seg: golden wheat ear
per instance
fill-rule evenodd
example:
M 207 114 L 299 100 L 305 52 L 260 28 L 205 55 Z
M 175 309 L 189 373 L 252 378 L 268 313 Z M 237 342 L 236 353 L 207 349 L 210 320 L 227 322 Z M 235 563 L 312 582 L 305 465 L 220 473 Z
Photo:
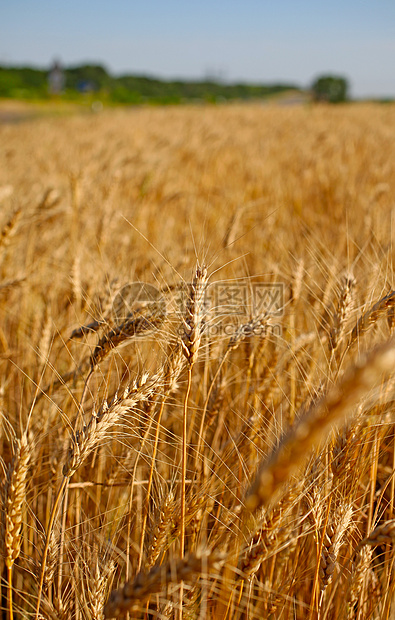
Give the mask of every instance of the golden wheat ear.
M 329 337 L 329 348 L 330 352 L 335 352 L 344 334 L 344 331 L 349 314 L 353 306 L 353 294 L 356 284 L 356 280 L 352 274 L 347 274 L 342 277 L 337 307 L 332 319 L 332 325 Z
M 26 485 L 29 463 L 31 456 L 31 448 L 28 441 L 27 435 L 23 434 L 21 439 L 16 439 L 14 443 L 14 455 L 7 472 L 3 494 L 3 516 L 4 522 L 1 527 L 4 538 L 4 543 L 5 549 L 4 558 L 7 569 L 8 608 L 10 618 L 13 618 L 13 567 L 21 552 L 21 534 L 23 514 L 23 506 L 26 499 Z
M 187 582 L 196 578 L 197 575 L 207 576 L 208 572 L 214 568 L 218 567 L 221 561 L 220 555 L 207 553 L 202 555 L 192 554 L 178 560 L 170 562 L 161 566 L 157 566 L 146 573 L 141 572 L 136 576 L 134 580 L 125 584 L 122 588 L 112 591 L 103 611 L 105 618 L 115 618 L 124 615 L 128 612 L 136 612 L 143 607 L 142 605 L 151 595 L 159 593 L 173 584 L 179 583 L 183 581 Z
M 300 417 L 299 421 L 285 434 L 273 452 L 260 466 L 255 479 L 247 491 L 245 503 L 248 510 L 256 510 L 274 500 L 284 483 L 288 481 L 293 472 L 304 463 L 313 447 L 317 447 L 320 443 L 335 426 L 341 424 L 360 401 L 382 378 L 385 373 L 389 373 L 395 371 L 395 341 L 391 340 L 359 360 L 358 364 L 349 369 L 335 387 L 306 413 Z

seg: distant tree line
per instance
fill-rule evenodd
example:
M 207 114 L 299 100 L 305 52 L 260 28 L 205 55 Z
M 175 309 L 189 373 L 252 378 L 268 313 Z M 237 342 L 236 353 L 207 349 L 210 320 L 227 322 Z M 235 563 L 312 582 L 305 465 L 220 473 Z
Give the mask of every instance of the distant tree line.
M 262 98 L 292 90 L 302 91 L 296 84 L 281 84 L 263 85 L 239 83 L 235 84 L 217 83 L 211 80 L 195 81 L 174 80 L 170 81 L 143 76 L 130 75 L 112 76 L 102 65 L 82 65 L 64 68 L 64 96 L 71 99 L 80 97 L 84 94 L 98 95 L 116 103 L 143 103 L 147 101 L 156 101 L 160 103 L 176 103 L 188 100 L 216 101 L 236 99 L 243 100 Z M 48 85 L 48 70 L 43 70 L 26 67 L 10 67 L 0 66 L 0 97 L 7 97 L 27 99 L 44 98 L 49 96 Z
M 109 102 L 131 104 L 151 102 L 164 103 L 180 103 L 186 101 L 195 101 L 217 102 L 229 100 L 243 100 L 260 99 L 283 93 L 287 91 L 309 92 L 294 84 L 254 84 L 242 83 L 228 84 L 208 79 L 200 81 L 172 80 L 163 80 L 147 76 L 127 75 L 113 76 L 101 65 L 81 65 L 63 68 L 63 95 L 66 99 L 77 100 L 88 96 L 100 98 Z M 14 67 L 0 66 L 0 97 L 27 99 L 44 99 L 50 97 L 51 89 L 48 82 L 49 70 L 26 67 Z M 314 80 L 310 90 L 311 99 L 318 102 L 339 103 L 348 100 L 348 82 L 344 77 L 325 75 Z

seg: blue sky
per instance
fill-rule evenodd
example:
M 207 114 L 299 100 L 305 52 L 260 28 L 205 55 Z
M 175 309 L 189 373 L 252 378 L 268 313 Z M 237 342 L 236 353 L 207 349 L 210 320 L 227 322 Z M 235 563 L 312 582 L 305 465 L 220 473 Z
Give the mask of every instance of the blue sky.
M 128 72 L 166 77 L 199 78 L 207 76 L 220 76 L 229 81 L 240 80 L 260 82 L 286 81 L 308 86 L 316 75 L 329 72 L 344 75 L 349 79 L 354 96 L 395 96 L 395 0 L 233 0 L 202 0 L 193 3 L 186 0 L 106 0 L 35 0 L 0 0 L 0 63 L 48 66 L 54 57 L 58 57 L 66 64 L 75 64 L 84 61 L 103 63 L 114 73 Z

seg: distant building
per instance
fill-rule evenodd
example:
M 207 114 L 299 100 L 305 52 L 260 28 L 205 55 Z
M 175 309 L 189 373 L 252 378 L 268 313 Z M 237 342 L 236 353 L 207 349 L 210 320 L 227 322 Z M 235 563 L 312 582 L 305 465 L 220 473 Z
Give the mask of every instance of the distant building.
M 64 72 L 59 61 L 55 60 L 52 66 L 48 75 L 48 83 L 49 91 L 51 95 L 60 95 L 63 90 L 65 82 Z

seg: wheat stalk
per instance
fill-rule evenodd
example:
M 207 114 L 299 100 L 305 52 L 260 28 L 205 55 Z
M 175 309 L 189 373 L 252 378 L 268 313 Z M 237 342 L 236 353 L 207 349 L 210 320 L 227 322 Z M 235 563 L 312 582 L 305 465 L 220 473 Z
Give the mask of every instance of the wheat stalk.
M 185 313 L 183 320 L 184 332 L 181 342 L 182 342 L 183 351 L 188 363 L 188 381 L 184 399 L 182 432 L 181 487 L 181 525 L 180 548 L 180 558 L 184 558 L 185 544 L 185 516 L 186 512 L 185 501 L 185 493 L 187 458 L 187 429 L 188 403 L 192 381 L 192 372 L 194 364 L 197 360 L 202 334 L 204 327 L 205 305 L 205 296 L 208 282 L 207 267 L 198 265 L 195 270 L 194 278 L 188 292 L 188 298 Z
M 163 323 L 165 317 L 161 307 L 155 311 L 146 314 L 140 314 L 134 313 L 119 325 L 112 328 L 102 336 L 95 348 L 90 358 L 91 366 L 94 369 L 98 364 L 102 362 L 107 355 L 127 340 L 133 337 L 141 334 L 158 327 Z
M 167 495 L 164 501 L 159 514 L 158 519 L 152 530 L 150 543 L 148 549 L 146 566 L 150 569 L 155 565 L 159 557 L 166 545 L 166 540 L 174 526 L 174 495 L 171 490 Z
M 143 554 L 146 527 L 148 515 L 152 484 L 161 424 L 162 417 L 166 401 L 168 396 L 177 386 L 177 381 L 183 368 L 183 361 L 182 348 L 178 343 L 170 350 L 165 367 L 163 380 L 164 386 L 164 393 L 157 418 L 152 456 L 146 497 L 140 539 L 140 550 L 138 566 L 138 570 L 141 569 Z
M 5 562 L 8 574 L 8 594 L 9 614 L 10 620 L 13 618 L 13 598 L 12 593 L 13 589 L 12 582 L 13 565 L 19 556 L 21 547 L 21 533 L 23 508 L 23 504 L 26 498 L 26 479 L 31 453 L 26 434 L 23 434 L 20 440 L 15 440 L 14 452 L 14 456 L 9 466 L 6 479 L 3 504 L 4 508 L 4 516 Z
M 332 326 L 329 337 L 329 349 L 331 352 L 335 352 L 343 335 L 344 328 L 349 314 L 353 304 L 353 290 L 356 284 L 356 280 L 352 274 L 346 274 L 342 279 L 338 303 L 336 310 L 333 316 Z
M 145 373 L 132 384 L 131 388 L 126 388 L 122 396 L 116 395 L 109 406 L 105 401 L 97 413 L 93 413 L 89 422 L 81 431 L 75 431 L 72 436 L 66 461 L 63 467 L 63 479 L 55 499 L 51 512 L 47 529 L 46 538 L 41 565 L 41 570 L 36 611 L 36 620 L 38 620 L 48 551 L 50 543 L 52 530 L 60 500 L 65 490 L 69 480 L 97 445 L 106 438 L 111 427 L 124 415 L 139 403 L 150 396 L 155 390 L 162 377 L 155 377 L 149 382 L 149 375 Z
M 392 519 L 380 524 L 375 528 L 371 532 L 368 537 L 361 540 L 359 544 L 360 547 L 365 545 L 374 546 L 389 543 L 387 544 L 392 544 L 395 540 L 395 519 Z
M 22 211 L 20 208 L 15 210 L 11 217 L 8 221 L 4 226 L 0 232 L 0 265 L 2 261 L 7 247 L 9 245 L 12 238 L 16 233 L 22 213 Z
M 392 291 L 377 302 L 359 318 L 355 326 L 352 331 L 348 345 L 348 349 L 373 325 L 378 321 L 380 317 L 389 312 L 395 305 L 395 291 Z
M 331 581 L 337 565 L 339 552 L 346 532 L 350 524 L 353 512 L 352 506 L 345 506 L 341 505 L 339 509 L 333 518 L 332 522 L 327 525 L 324 536 L 320 562 L 319 575 L 321 582 L 321 592 L 328 586 Z
M 190 580 L 197 575 L 205 574 L 219 562 L 220 557 L 209 554 L 201 554 L 199 555 L 191 554 L 181 559 L 160 566 L 156 566 L 147 573 L 140 572 L 132 582 L 126 583 L 122 588 L 112 591 L 109 599 L 104 608 L 104 618 L 115 618 L 125 614 L 127 612 L 137 611 L 146 600 L 153 594 L 159 593 L 170 585 Z
M 112 581 L 116 568 L 115 562 L 111 561 L 102 568 L 99 565 L 98 559 L 96 562 L 92 579 L 90 580 L 88 592 L 89 606 L 91 612 L 92 620 L 104 620 L 103 609 L 108 591 L 109 583 Z
M 362 357 L 356 365 L 348 371 L 335 387 L 305 414 L 301 417 L 297 424 L 286 433 L 275 450 L 260 466 L 255 479 L 247 491 L 245 503 L 249 511 L 255 510 L 273 500 L 283 485 L 305 460 L 313 447 L 317 446 L 328 431 L 342 422 L 352 409 L 375 385 L 382 378 L 383 374 L 392 371 L 395 367 L 395 344 L 392 340 L 374 350 L 370 355 Z

